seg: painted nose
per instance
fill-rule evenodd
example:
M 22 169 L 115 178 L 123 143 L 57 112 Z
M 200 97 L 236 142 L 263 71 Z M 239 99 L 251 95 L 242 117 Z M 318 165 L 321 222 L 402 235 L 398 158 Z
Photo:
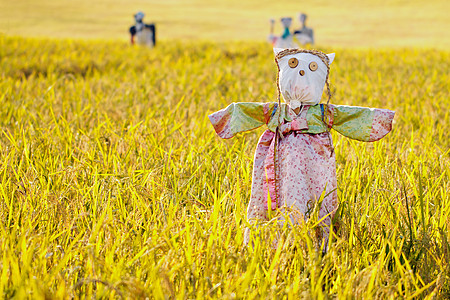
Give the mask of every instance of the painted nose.
M 304 70 L 300 70 L 299 72 L 300 76 L 304 76 L 305 75 L 305 71 Z

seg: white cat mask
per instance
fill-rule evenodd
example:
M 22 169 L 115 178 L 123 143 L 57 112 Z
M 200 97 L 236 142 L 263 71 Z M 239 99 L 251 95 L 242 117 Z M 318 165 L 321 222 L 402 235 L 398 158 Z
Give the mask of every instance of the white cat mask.
M 334 59 L 335 54 L 326 54 L 316 51 L 308 51 L 297 49 L 285 49 L 275 48 L 274 51 L 279 69 L 279 88 L 285 102 L 293 109 L 299 108 L 302 104 L 311 105 L 315 105 L 320 102 L 324 87 L 328 74 L 328 68 L 326 64 L 330 65 Z

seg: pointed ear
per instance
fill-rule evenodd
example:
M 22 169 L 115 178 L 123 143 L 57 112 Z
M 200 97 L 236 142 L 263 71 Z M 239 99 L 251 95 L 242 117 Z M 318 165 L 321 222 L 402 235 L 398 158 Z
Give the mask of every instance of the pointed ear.
M 335 53 L 330 53 L 332 54 L 327 54 L 329 60 L 329 64 L 330 66 L 333 61 L 335 57 Z
M 273 49 L 275 56 L 280 52 L 286 49 L 280 48 L 273 48 Z

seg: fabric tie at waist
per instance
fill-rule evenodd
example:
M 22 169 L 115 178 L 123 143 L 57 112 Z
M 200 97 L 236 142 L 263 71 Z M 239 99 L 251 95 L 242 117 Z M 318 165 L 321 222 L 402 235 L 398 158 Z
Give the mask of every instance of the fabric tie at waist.
M 306 130 L 309 128 L 305 119 L 295 119 L 292 121 L 284 124 L 280 127 L 282 135 L 285 135 L 293 131 L 297 131 Z

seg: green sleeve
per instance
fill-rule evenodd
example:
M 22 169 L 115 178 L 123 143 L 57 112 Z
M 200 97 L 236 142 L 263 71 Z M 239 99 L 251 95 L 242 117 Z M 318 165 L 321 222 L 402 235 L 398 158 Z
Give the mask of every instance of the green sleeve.
M 329 107 L 332 114 L 332 116 L 329 121 L 332 128 L 348 138 L 366 142 L 376 141 L 382 138 L 392 130 L 392 123 L 395 112 L 390 110 L 373 108 L 359 107 L 339 105 L 333 106 Z
M 217 134 L 222 138 L 228 139 L 234 136 L 238 133 L 255 129 L 269 122 L 275 112 L 277 105 L 276 103 L 264 103 L 243 102 L 239 103 L 233 103 L 224 109 L 223 109 L 208 116 Z

